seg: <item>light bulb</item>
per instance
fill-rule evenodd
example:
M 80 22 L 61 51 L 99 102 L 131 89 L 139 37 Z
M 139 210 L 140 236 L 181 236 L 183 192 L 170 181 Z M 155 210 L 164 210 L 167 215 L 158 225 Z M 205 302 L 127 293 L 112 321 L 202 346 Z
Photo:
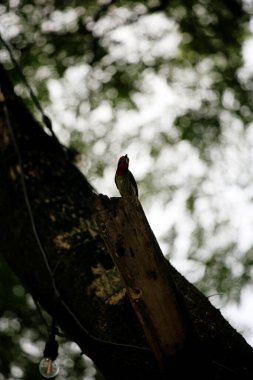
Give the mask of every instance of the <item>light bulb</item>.
M 57 362 L 57 361 L 50 359 L 51 358 L 44 357 L 41 361 L 39 365 L 39 370 L 42 376 L 46 378 L 52 378 L 56 376 L 58 374 L 59 370 L 59 366 Z

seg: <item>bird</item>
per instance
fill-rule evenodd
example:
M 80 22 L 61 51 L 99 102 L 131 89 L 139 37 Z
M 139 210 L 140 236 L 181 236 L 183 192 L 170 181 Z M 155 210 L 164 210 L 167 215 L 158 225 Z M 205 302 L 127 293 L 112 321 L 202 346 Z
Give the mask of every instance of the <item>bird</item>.
M 127 153 L 125 156 L 121 156 L 119 159 L 115 175 L 115 182 L 117 189 L 118 187 L 119 192 L 122 197 L 129 196 L 134 196 L 138 197 L 138 190 L 136 182 L 134 177 L 131 171 L 128 169 L 129 165 L 129 159 Z

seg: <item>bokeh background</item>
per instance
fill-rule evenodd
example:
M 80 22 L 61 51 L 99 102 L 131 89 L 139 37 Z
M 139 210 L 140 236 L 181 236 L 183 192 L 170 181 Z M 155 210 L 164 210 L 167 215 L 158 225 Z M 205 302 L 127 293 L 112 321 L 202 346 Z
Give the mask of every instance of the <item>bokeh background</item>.
M 138 183 L 140 199 L 150 224 L 164 253 L 178 270 L 201 290 L 248 342 L 253 346 L 253 286 L 252 282 L 253 246 L 253 122 L 253 53 L 252 22 L 253 4 L 252 0 L 222 2 L 218 0 L 158 1 L 109 1 L 11 0 L 0 2 L 0 32 L 5 41 L 9 43 L 16 59 L 46 113 L 52 120 L 54 130 L 61 142 L 77 151 L 75 162 L 98 192 L 111 196 L 119 196 L 114 183 L 114 175 L 119 157 L 127 153 L 130 159 L 130 168 Z M 30 297 L 0 257 L 0 379 L 41 379 L 38 367 L 47 333 L 48 315 L 39 313 Z M 60 348 L 61 373 L 56 379 L 103 379 L 88 358 L 81 356 L 77 346 L 62 336 Z M 16 93 L 22 97 L 31 111 L 41 119 L 4 46 L 0 46 L 0 59 L 15 84 Z

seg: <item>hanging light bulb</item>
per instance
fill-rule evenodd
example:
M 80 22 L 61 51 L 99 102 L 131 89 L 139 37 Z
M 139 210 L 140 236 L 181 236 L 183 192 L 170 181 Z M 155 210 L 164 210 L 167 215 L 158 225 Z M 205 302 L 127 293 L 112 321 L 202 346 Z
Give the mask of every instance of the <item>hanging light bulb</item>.
M 46 378 L 50 378 L 55 377 L 58 373 L 59 371 L 59 367 L 58 362 L 53 360 L 49 358 L 43 358 L 40 363 L 39 368 L 39 370 L 42 376 Z
M 52 331 L 47 342 L 46 343 L 44 351 L 44 356 L 41 361 L 39 365 L 39 370 L 42 376 L 46 378 L 51 378 L 55 377 L 58 373 L 59 371 L 59 367 L 58 363 L 56 359 L 58 355 L 58 344 L 56 340 L 55 339 L 55 329 L 53 325 L 52 327 Z

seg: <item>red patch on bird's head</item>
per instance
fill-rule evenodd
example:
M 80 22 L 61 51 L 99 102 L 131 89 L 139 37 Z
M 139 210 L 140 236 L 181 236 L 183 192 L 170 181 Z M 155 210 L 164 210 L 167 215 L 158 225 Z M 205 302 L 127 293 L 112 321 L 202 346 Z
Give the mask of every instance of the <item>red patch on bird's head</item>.
M 121 156 L 118 162 L 117 170 L 121 172 L 123 172 L 127 170 L 128 170 L 129 160 L 128 155 L 127 157 L 127 153 L 125 156 Z

